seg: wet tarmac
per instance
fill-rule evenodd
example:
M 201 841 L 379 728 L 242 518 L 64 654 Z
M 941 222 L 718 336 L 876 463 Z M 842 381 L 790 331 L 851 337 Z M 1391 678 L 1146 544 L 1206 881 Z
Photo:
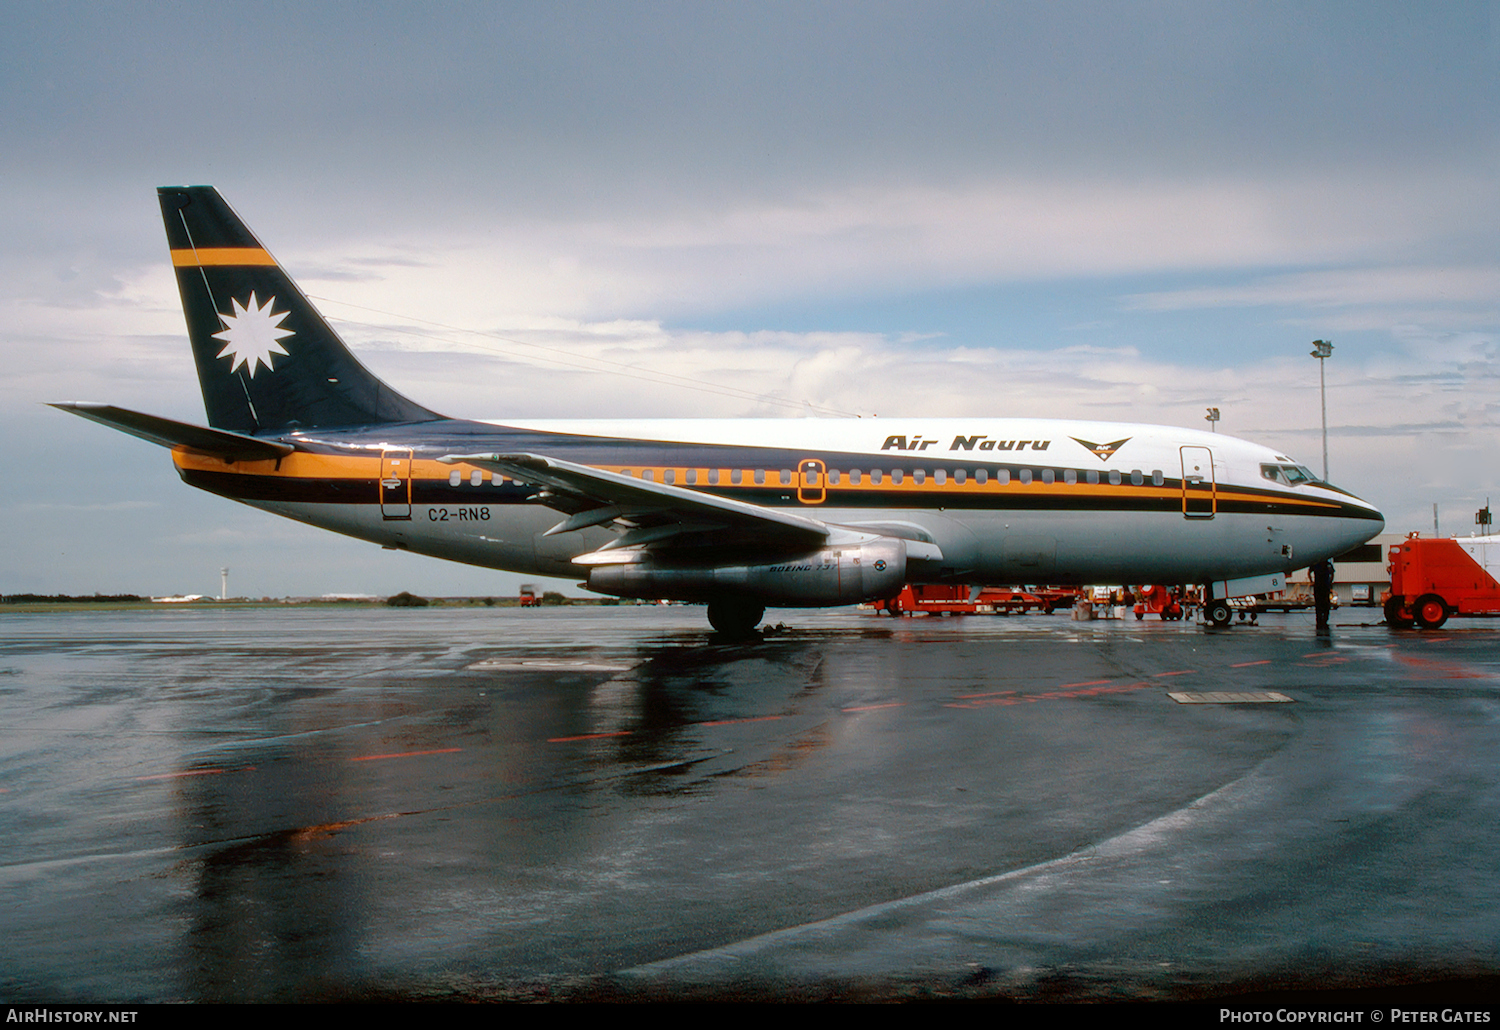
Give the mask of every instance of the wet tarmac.
M 1441 633 L 1388 632 L 1374 610 L 1341 611 L 1327 640 L 1301 615 L 1216 632 L 1185 623 L 1073 623 L 1065 615 L 894 620 L 853 612 L 771 612 L 790 627 L 759 642 L 726 642 L 708 634 L 700 608 L 196 610 L 0 614 L 0 997 L 9 1002 L 611 998 L 840 998 L 1197 999 L 1248 990 L 1494 978 L 1500 959 L 1500 623 L 1453 623 Z

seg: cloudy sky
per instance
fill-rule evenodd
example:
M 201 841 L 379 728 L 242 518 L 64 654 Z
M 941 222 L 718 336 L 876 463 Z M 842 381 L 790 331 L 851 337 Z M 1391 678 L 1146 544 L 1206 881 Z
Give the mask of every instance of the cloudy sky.
M 214 183 L 378 373 L 431 408 L 462 417 L 916 415 L 1057 415 L 1202 426 L 1206 406 L 1222 409 L 1221 431 L 1266 443 L 1321 467 L 1316 338 L 1336 344 L 1327 366 L 1330 478 L 1381 506 L 1393 530 L 1430 529 L 1437 502 L 1445 532 L 1466 532 L 1487 495 L 1500 499 L 1500 6 L 1495 3 L 997 3 L 74 4 L 0 4 L 0 415 L 11 482 L 0 503 L 0 592 L 215 592 L 225 564 L 236 594 L 510 593 L 519 577 L 383 552 L 182 487 L 163 450 L 40 406 L 45 400 L 103 400 L 188 421 L 204 419 L 153 190 L 159 184 Z

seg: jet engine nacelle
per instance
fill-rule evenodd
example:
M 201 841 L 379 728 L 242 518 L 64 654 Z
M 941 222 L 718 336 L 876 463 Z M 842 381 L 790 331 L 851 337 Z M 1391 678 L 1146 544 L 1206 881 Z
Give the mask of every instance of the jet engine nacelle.
M 626 597 L 702 601 L 727 596 L 752 599 L 773 607 L 816 607 L 858 603 L 897 595 L 905 582 L 907 567 L 907 541 L 885 538 L 852 545 L 827 546 L 803 555 L 765 564 L 715 566 L 662 564 L 643 552 L 637 561 L 591 567 L 586 585 L 593 591 Z

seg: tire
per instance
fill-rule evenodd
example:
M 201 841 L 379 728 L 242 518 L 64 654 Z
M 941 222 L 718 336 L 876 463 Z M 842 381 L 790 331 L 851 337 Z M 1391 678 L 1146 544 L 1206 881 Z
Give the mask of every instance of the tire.
M 1204 618 L 1212 625 L 1218 628 L 1228 627 L 1232 621 L 1233 611 L 1225 600 L 1211 600 L 1204 605 Z
M 1411 616 L 1402 614 L 1405 607 L 1402 596 L 1389 597 L 1384 604 L 1384 612 L 1387 625 L 1392 628 L 1401 629 L 1412 629 L 1415 621 Z
M 1449 609 L 1442 597 L 1435 594 L 1428 594 L 1419 597 L 1412 607 L 1412 611 L 1415 621 L 1421 628 L 1431 630 L 1442 628 L 1449 616 Z
M 753 602 L 739 599 L 723 599 L 709 603 L 707 615 L 710 623 L 717 632 L 732 637 L 744 637 L 752 635 L 764 614 L 764 606 Z

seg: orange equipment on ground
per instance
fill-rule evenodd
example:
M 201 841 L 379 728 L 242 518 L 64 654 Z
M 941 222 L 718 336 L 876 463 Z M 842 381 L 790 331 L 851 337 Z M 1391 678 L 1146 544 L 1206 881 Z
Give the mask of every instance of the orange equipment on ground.
M 1453 615 L 1500 615 L 1500 583 L 1495 576 L 1500 570 L 1500 536 L 1425 539 L 1411 533 L 1407 539 L 1389 548 L 1391 587 L 1383 599 L 1387 624 L 1394 627 L 1437 629 Z
M 1173 621 L 1183 619 L 1184 611 L 1176 592 L 1163 585 L 1145 585 L 1140 588 L 1134 608 L 1135 619 L 1142 621 L 1147 614 L 1156 614 L 1164 621 Z
M 929 585 L 906 585 L 896 597 L 875 602 L 872 607 L 877 611 L 885 611 L 893 616 L 923 612 L 934 614 L 1021 614 L 1034 609 L 1051 613 L 1056 607 L 1072 606 L 1073 594 L 1045 590 L 1035 594 L 1014 588 L 984 587 L 977 592 L 965 585 Z

